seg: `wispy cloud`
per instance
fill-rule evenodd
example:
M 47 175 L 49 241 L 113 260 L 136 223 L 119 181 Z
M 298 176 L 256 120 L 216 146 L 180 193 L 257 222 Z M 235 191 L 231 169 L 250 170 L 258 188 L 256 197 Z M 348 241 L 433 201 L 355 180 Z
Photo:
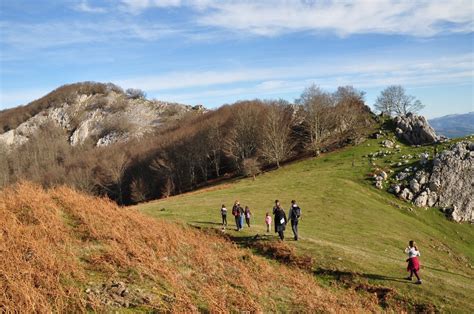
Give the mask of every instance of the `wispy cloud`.
M 289 81 L 306 83 L 310 81 L 318 81 L 322 84 L 349 84 L 362 87 L 371 87 L 397 83 L 407 85 L 446 83 L 455 80 L 470 80 L 474 73 L 472 66 L 473 54 L 464 54 L 447 58 L 436 58 L 429 60 L 394 60 L 377 62 L 368 58 L 364 60 L 357 60 L 357 65 L 353 65 L 354 61 L 334 60 L 326 62 L 280 67 L 232 69 L 215 71 L 170 72 L 155 76 L 147 76 L 115 81 L 121 86 L 141 88 L 150 92 L 177 90 L 201 87 L 222 86 L 229 84 L 254 83 L 262 90 L 278 89 L 286 85 Z
M 92 6 L 86 1 L 88 0 L 82 0 L 82 1 L 74 6 L 74 9 L 80 12 L 91 13 L 106 13 L 107 11 L 107 9 L 103 7 L 98 7 Z
M 152 22 L 137 22 L 131 21 L 127 22 L 114 19 L 109 19 L 96 22 L 84 21 L 60 21 L 44 23 L 34 23 L 4 22 L 0 22 L 2 41 L 2 46 L 6 45 L 11 48 L 19 48 L 23 50 L 65 46 L 77 44 L 98 43 L 112 43 L 118 41 L 134 40 L 151 41 L 166 37 L 178 35 L 185 31 L 172 28 L 166 25 Z
M 242 31 L 256 35 L 275 36 L 284 33 L 306 31 L 318 33 L 331 31 L 342 36 L 371 33 L 382 34 L 400 34 L 425 37 L 441 33 L 460 32 L 473 32 L 473 25 L 474 7 L 471 0 L 460 0 L 456 1 L 444 0 L 433 1 L 429 0 L 350 0 L 314 0 L 310 1 L 296 0 L 251 0 L 243 1 L 221 0 L 169 0 L 165 1 L 153 0 L 122 0 L 123 7 L 127 8 L 134 13 L 153 8 L 184 6 L 196 10 L 195 22 L 200 25 L 216 27 L 234 31 Z

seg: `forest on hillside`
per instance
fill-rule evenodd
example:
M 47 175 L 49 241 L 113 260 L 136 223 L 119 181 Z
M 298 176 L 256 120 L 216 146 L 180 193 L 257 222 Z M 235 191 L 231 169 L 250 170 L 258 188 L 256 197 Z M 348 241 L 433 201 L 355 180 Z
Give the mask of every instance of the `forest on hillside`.
M 332 94 L 315 86 L 309 86 L 293 104 L 283 100 L 251 100 L 241 101 L 202 113 L 191 113 L 178 120 L 165 123 L 153 133 L 140 138 L 99 148 L 88 142 L 75 146 L 69 144 L 66 130 L 52 124 L 42 127 L 29 142 L 13 149 L 0 146 L 0 185 L 4 186 L 23 180 L 35 181 L 45 187 L 65 185 L 96 195 L 106 195 L 120 204 L 130 204 L 152 199 L 166 197 L 192 190 L 220 179 L 238 176 L 256 176 L 262 171 L 280 166 L 282 163 L 354 143 L 366 136 L 374 122 L 374 116 L 364 102 L 364 93 L 350 86 L 340 87 Z M 0 118 L 4 131 L 13 128 L 27 117 L 38 113 L 54 102 L 42 99 L 24 107 L 0 113 Z M 101 93 L 112 85 L 88 83 L 85 87 L 79 84 L 55 91 L 51 95 L 66 103 L 72 93 Z

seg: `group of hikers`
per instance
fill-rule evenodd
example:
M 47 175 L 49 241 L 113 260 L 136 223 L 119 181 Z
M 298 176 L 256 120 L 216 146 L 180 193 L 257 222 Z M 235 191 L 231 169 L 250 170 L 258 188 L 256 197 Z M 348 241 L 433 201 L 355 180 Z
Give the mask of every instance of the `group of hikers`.
M 287 216 L 279 200 L 275 200 L 275 204 L 272 210 L 273 219 L 269 212 L 266 212 L 265 221 L 267 233 L 271 231 L 272 220 L 274 223 L 274 230 L 282 241 L 284 240 L 284 233 L 288 222 L 290 222 L 294 236 L 294 240 L 298 242 L 298 224 L 301 217 L 301 209 L 298 205 L 295 200 L 292 200 L 289 211 Z M 406 261 L 408 263 L 407 270 L 411 273 L 406 279 L 411 281 L 413 278 L 413 274 L 417 279 L 416 284 L 421 284 L 422 282 L 419 276 L 420 263 L 418 257 L 420 256 L 420 252 L 414 241 L 410 239 L 408 247 L 405 249 L 405 253 L 409 255 Z M 232 214 L 235 218 L 236 230 L 239 231 L 243 229 L 244 225 L 244 220 L 250 229 L 252 215 L 249 206 L 242 207 L 237 199 L 232 208 Z M 221 209 L 222 225 L 223 231 L 227 226 L 227 208 L 223 203 Z
M 279 200 L 275 200 L 275 205 L 272 210 L 273 220 L 268 211 L 266 214 L 265 221 L 267 232 L 271 232 L 272 219 L 274 222 L 274 231 L 278 234 L 280 239 L 284 241 L 284 233 L 287 223 L 290 222 L 294 236 L 294 240 L 298 241 L 298 224 L 301 217 L 301 209 L 297 204 L 295 200 L 291 200 L 291 205 L 287 216 Z M 244 220 L 248 227 L 250 228 L 252 214 L 250 210 L 249 206 L 241 207 L 239 200 L 235 201 L 231 212 L 235 219 L 236 229 L 238 231 L 242 230 L 244 226 Z M 228 210 L 223 203 L 221 207 L 222 227 L 224 230 L 227 226 L 227 214 Z

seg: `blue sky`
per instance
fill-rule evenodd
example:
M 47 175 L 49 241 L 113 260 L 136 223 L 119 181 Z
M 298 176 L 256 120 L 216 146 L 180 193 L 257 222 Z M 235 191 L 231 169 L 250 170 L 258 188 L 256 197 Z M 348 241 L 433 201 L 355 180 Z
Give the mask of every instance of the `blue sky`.
M 330 91 L 342 85 L 351 85 L 366 92 L 367 104 L 372 105 L 382 89 L 389 85 L 400 84 L 427 106 L 422 113 L 430 118 L 449 114 L 473 111 L 474 75 L 473 1 L 399 0 L 312 1 L 286 0 L 222 1 L 204 0 L 67 0 L 63 1 L 45 0 L 27 1 L 0 1 L 0 109 L 28 103 L 61 85 L 81 81 L 113 82 L 125 88 L 143 88 L 149 98 L 215 107 L 242 99 L 259 98 L 284 98 L 291 101 L 298 97 L 304 88 L 314 83 Z

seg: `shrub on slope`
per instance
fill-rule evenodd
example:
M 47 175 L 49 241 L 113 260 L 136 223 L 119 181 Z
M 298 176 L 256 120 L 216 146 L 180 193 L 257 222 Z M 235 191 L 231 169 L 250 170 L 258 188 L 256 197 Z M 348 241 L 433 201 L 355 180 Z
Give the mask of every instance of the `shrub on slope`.
M 268 261 L 236 246 L 221 237 L 204 233 L 186 226 L 156 220 L 144 216 L 136 211 L 118 207 L 109 200 L 86 196 L 64 187 L 47 191 L 31 183 L 22 183 L 0 191 L 0 219 L 2 223 L 0 235 L 0 311 L 12 311 L 31 312 L 104 310 L 109 306 L 85 292 L 87 285 L 100 284 L 112 279 L 125 281 L 128 285 L 146 290 L 150 297 L 147 303 L 130 305 L 150 310 L 169 311 L 197 311 L 201 310 L 220 311 L 242 310 L 255 311 L 273 311 L 284 310 L 305 311 L 378 310 L 376 300 L 371 296 L 362 296 L 353 292 L 330 291 L 318 285 L 310 274 Z

